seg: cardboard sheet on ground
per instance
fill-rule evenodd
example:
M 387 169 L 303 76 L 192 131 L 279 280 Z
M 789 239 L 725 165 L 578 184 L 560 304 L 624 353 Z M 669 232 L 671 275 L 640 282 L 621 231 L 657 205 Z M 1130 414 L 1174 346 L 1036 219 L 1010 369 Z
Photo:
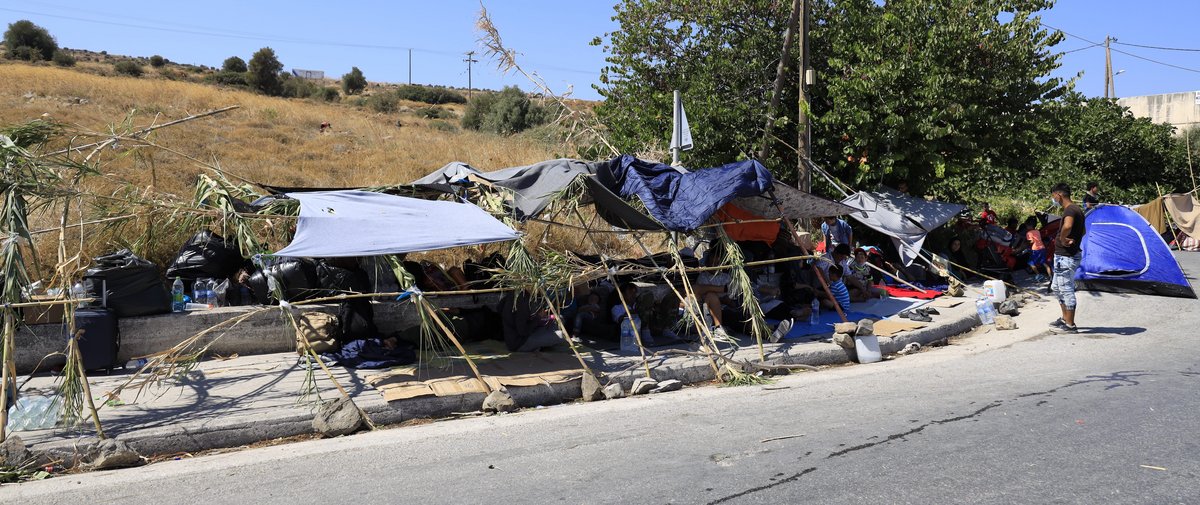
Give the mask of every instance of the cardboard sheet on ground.
M 952 308 L 961 304 L 966 300 L 962 298 L 941 297 L 928 303 L 928 307 L 941 308 Z
M 881 337 L 891 337 L 903 332 L 923 328 L 929 325 L 925 323 L 903 320 L 884 319 L 876 322 L 874 325 L 875 335 Z
M 416 366 L 396 368 L 383 373 L 367 376 L 364 380 L 381 393 L 387 402 L 425 396 L 447 396 L 486 392 L 474 377 L 466 364 L 458 360 L 454 367 L 441 369 L 425 368 L 418 371 Z M 568 353 L 514 353 L 509 356 L 475 362 L 490 388 L 531 386 L 566 382 L 580 377 L 582 372 L 575 357 Z

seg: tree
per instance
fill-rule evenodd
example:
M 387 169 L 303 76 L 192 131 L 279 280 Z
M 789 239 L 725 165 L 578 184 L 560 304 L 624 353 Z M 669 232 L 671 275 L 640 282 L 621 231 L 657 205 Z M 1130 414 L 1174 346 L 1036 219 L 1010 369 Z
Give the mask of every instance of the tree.
M 880 4 L 873 0 L 813 0 L 809 50 L 817 81 L 808 90 L 814 160 L 851 184 L 867 186 L 902 178 L 934 185 L 944 194 L 959 191 L 959 187 L 937 184 L 945 178 L 970 171 L 1011 174 L 1010 168 L 1027 174 L 1034 164 L 1027 154 L 1036 146 L 1043 105 L 1069 89 L 1069 84 L 1048 76 L 1058 65 L 1058 56 L 1049 50 L 1062 36 L 1041 27 L 1033 13 L 1051 7 L 1052 0 L 910 0 Z M 615 7 L 621 30 L 607 35 L 608 58 L 597 89 L 606 99 L 596 110 L 620 150 L 631 151 L 664 146 L 670 136 L 672 89 L 683 92 L 696 147 L 684 159 L 693 166 L 712 166 L 757 152 L 791 3 L 772 0 L 717 2 L 702 0 L 625 0 Z M 776 113 L 773 143 L 764 163 L 785 181 L 796 180 L 797 95 L 798 70 L 791 65 L 780 103 L 793 104 Z
M 508 135 L 521 132 L 531 127 L 541 125 L 547 121 L 547 113 L 544 107 L 530 100 L 528 96 L 515 85 L 504 88 L 499 94 L 479 93 L 468 105 L 462 120 L 463 127 Z
M 69 53 L 61 49 L 54 52 L 52 60 L 57 66 L 68 67 L 75 66 L 77 62 L 75 58 Z
M 357 94 L 367 87 L 367 82 L 366 78 L 358 67 L 352 67 L 352 70 L 348 73 L 342 76 L 342 90 L 348 95 Z
M 247 65 L 244 60 L 237 56 L 232 56 L 223 61 L 221 72 L 243 73 L 248 71 Z
M 149 62 L 152 67 L 156 68 L 160 68 L 164 66 L 168 62 L 165 58 L 160 55 L 154 55 L 149 58 Z
M 282 91 L 282 81 L 279 74 L 284 69 L 283 65 L 277 58 L 274 51 L 269 47 L 264 47 L 253 54 L 248 66 L 248 76 L 247 80 L 251 87 L 265 94 L 272 96 L 279 96 Z
M 9 58 L 32 60 L 50 60 L 58 49 L 58 45 L 56 41 L 47 30 L 27 20 L 19 20 L 8 25 L 8 29 L 4 34 L 4 42 L 8 50 Z

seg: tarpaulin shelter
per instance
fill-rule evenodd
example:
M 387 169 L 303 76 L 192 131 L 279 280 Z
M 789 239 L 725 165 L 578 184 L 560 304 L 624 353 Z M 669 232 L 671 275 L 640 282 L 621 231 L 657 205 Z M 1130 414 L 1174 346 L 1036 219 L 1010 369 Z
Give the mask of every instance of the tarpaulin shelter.
M 512 240 L 519 238 L 516 232 L 473 204 L 448 201 L 432 201 L 357 190 L 343 191 L 290 193 L 286 196 L 301 202 L 296 234 L 291 243 L 274 255 L 289 257 L 351 257 L 398 254 Z
M 1163 198 L 1163 202 L 1172 219 L 1181 232 L 1192 237 L 1196 237 L 1200 226 L 1200 203 L 1198 203 L 1194 195 L 1190 194 L 1176 194 L 1168 195 Z
M 910 265 L 918 256 L 928 233 L 941 226 L 965 209 L 964 205 L 940 202 L 911 197 L 887 188 L 883 188 L 874 192 L 861 191 L 844 198 L 841 202 L 855 209 L 849 216 L 869 227 L 892 238 L 905 266 Z
M 1103 205 L 1090 211 L 1085 220 L 1087 232 L 1082 242 L 1083 258 L 1075 277 L 1083 289 L 1101 291 L 1195 298 L 1195 294 L 1177 261 L 1162 238 L 1140 214 L 1122 206 Z
M 1133 210 L 1142 216 L 1152 227 L 1157 233 L 1162 234 L 1168 230 L 1168 226 L 1162 197 L 1156 197 L 1147 203 L 1134 207 Z
M 440 169 L 411 183 L 413 185 L 460 183 L 471 179 L 475 179 L 510 190 L 514 195 L 513 207 L 517 213 L 517 218 L 522 220 L 538 215 L 553 199 L 554 195 L 565 188 L 580 175 L 590 175 L 594 173 L 596 163 L 570 159 L 556 159 L 525 166 L 513 167 L 490 172 L 483 172 L 461 162 L 451 162 Z
M 641 160 L 628 154 L 607 161 L 595 162 L 561 159 L 484 173 L 462 162 L 453 162 L 411 184 L 418 185 L 456 184 L 478 182 L 507 189 L 513 196 L 512 204 L 517 218 L 523 220 L 535 217 L 578 177 L 585 177 L 586 196 L 595 207 L 598 215 L 611 225 L 630 230 L 691 231 L 701 226 L 720 208 L 731 201 L 744 210 L 767 219 L 803 219 L 843 214 L 852 210 L 844 205 L 785 186 L 774 185 L 772 176 L 760 163 L 751 160 L 683 173 L 668 165 Z M 630 205 L 633 197 L 640 201 L 645 211 Z

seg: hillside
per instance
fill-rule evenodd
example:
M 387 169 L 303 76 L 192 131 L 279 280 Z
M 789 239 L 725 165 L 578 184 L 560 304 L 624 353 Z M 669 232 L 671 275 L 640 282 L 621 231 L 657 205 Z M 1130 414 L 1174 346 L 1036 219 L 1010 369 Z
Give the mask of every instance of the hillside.
M 154 140 L 200 159 L 216 159 L 227 171 L 257 182 L 280 185 L 357 186 L 404 183 L 456 159 L 487 170 L 550 159 L 554 147 L 522 136 L 506 137 L 458 129 L 456 120 L 428 120 L 411 111 L 426 104 L 404 101 L 396 114 L 379 114 L 345 104 L 276 98 L 203 84 L 159 78 L 151 71 L 141 78 L 97 75 L 82 61 L 78 70 L 5 61 L 0 69 L 0 124 L 8 125 L 46 116 L 80 129 L 102 131 L 132 115 L 132 123 L 140 127 L 230 105 L 241 106 L 234 111 L 158 131 Z M 197 168 L 178 156 L 160 152 L 148 157 L 132 156 L 112 160 L 103 168 L 130 182 L 150 185 L 150 166 L 158 175 L 158 190 L 189 194 Z M 318 126 L 325 121 L 331 122 L 333 132 L 321 133 Z M 444 107 L 461 116 L 463 105 Z

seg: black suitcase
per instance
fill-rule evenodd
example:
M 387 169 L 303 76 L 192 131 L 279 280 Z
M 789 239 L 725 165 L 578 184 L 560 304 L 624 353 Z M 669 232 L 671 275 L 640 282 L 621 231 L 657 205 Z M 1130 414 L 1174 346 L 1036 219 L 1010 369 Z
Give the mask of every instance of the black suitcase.
M 75 324 L 77 332 L 79 332 L 78 345 L 84 367 L 87 371 L 102 370 L 110 371 L 116 364 L 120 342 L 118 320 L 114 312 L 106 308 L 83 308 L 75 310 Z

